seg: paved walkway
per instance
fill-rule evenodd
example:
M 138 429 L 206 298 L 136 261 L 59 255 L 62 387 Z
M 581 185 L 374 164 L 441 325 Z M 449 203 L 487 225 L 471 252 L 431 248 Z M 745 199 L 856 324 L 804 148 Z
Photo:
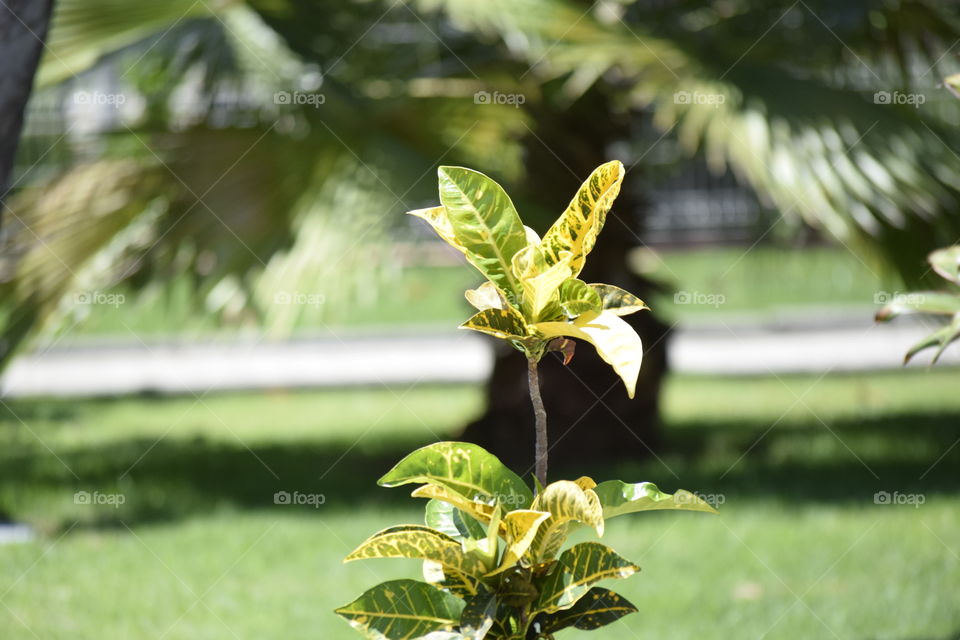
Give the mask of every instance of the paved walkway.
M 324 387 L 391 384 L 474 382 L 484 380 L 493 365 L 490 343 L 476 333 L 459 331 L 428 336 L 417 334 L 339 337 L 330 335 L 276 342 L 246 340 L 179 343 L 87 343 L 56 347 L 46 352 L 23 355 L 12 363 L 0 381 L 0 394 L 6 397 L 48 395 L 82 396 L 147 392 L 166 393 L 202 393 L 206 391 L 257 388 Z M 674 371 L 719 374 L 749 374 L 899 369 L 905 350 L 931 330 L 918 322 L 905 321 L 876 326 L 867 315 L 843 323 L 806 321 L 803 327 L 768 321 L 763 325 L 712 321 L 707 325 L 676 329 L 670 351 L 671 365 Z M 960 344 L 947 350 L 941 366 L 960 365 Z M 925 367 L 931 355 L 921 354 L 911 367 Z

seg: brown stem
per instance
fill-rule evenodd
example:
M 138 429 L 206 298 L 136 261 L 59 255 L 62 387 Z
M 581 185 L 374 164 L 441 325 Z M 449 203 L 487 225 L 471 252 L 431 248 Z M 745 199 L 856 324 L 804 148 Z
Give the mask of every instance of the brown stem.
M 542 486 L 546 486 L 547 482 L 547 416 L 540 392 L 537 364 L 537 360 L 530 358 L 528 362 L 528 380 L 529 392 L 534 409 L 536 434 L 535 449 L 536 477 Z

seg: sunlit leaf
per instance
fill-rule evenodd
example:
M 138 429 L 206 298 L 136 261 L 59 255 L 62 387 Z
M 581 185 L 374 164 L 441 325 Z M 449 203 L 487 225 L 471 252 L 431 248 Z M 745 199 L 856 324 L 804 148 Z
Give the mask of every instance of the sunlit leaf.
M 506 294 L 520 294 L 519 284 L 511 269 L 512 257 L 527 245 L 526 233 L 512 202 L 500 185 L 482 173 L 461 167 L 441 166 L 438 171 L 440 198 L 457 242 L 463 248 L 468 259 L 480 272 Z
M 505 303 L 499 291 L 492 282 L 486 281 L 476 289 L 468 289 L 465 293 L 465 297 L 471 305 L 481 312 L 490 309 L 505 309 Z
M 604 224 L 607 214 L 619 192 L 624 175 L 624 166 L 618 161 L 612 161 L 599 166 L 583 184 L 565 211 L 543 237 L 541 244 L 541 250 L 548 264 L 553 265 L 563 260 L 565 252 L 571 254 L 572 276 L 578 275 L 585 264 L 586 256 L 594 246 L 597 237 Z
M 458 328 L 473 330 L 503 339 L 524 340 L 527 336 L 527 329 L 522 316 L 512 309 L 503 309 L 489 308 L 479 312 L 462 324 Z
M 617 480 L 609 480 L 598 485 L 593 489 L 602 506 L 604 520 L 623 514 L 643 511 L 662 510 L 683 510 L 716 513 L 715 509 L 699 496 L 684 490 L 679 490 L 673 494 L 663 493 L 653 483 L 645 482 L 630 484 Z
M 429 500 L 425 508 L 425 524 L 430 527 L 455 538 L 481 537 L 485 535 L 485 529 L 475 518 L 468 515 L 447 501 L 434 498 Z
M 636 384 L 641 365 L 643 352 L 641 339 L 627 323 L 609 311 L 605 311 L 599 314 L 588 313 L 581 316 L 572 322 L 540 322 L 533 325 L 534 329 L 548 339 L 559 336 L 568 336 L 583 339 L 593 344 L 601 358 L 613 367 L 624 383 L 629 397 L 634 398 Z
M 568 609 L 549 614 L 543 614 L 537 618 L 536 623 L 540 623 L 540 631 L 544 633 L 553 633 L 568 627 L 572 627 L 583 630 L 593 630 L 616 621 L 625 616 L 637 611 L 636 607 L 620 595 L 601 587 L 593 587 L 572 606 Z
M 609 284 L 594 283 L 589 285 L 601 298 L 601 302 L 602 310 L 607 311 L 619 316 L 623 316 L 631 314 L 635 312 L 648 309 L 647 305 L 637 297 L 623 289 Z
M 522 508 L 528 506 L 533 498 L 530 490 L 519 477 L 505 466 L 494 456 L 478 445 L 458 442 L 438 442 L 419 449 L 408 455 L 378 481 L 381 486 L 391 487 L 412 483 L 437 485 L 459 495 L 469 501 L 492 505 L 498 503 L 507 505 L 511 508 Z
M 345 558 L 345 562 L 363 559 L 386 558 L 407 558 L 433 561 L 467 575 L 479 577 L 486 573 L 486 564 L 474 554 L 465 553 L 459 540 L 429 527 L 417 525 L 400 525 L 388 528 L 377 533 L 366 540 Z
M 575 545 L 560 555 L 555 566 L 540 586 L 540 595 L 535 610 L 549 613 L 569 608 L 588 592 L 591 586 L 600 580 L 612 578 L 627 578 L 641 569 L 637 566 L 621 557 L 608 547 L 594 542 L 586 542 Z
M 562 283 L 559 289 L 559 304 L 564 313 L 568 318 L 573 319 L 586 313 L 592 313 L 599 314 L 602 310 L 602 299 L 596 290 L 579 279 L 571 278 Z
M 566 538 L 569 522 L 579 522 L 594 528 L 599 535 L 603 536 L 604 526 L 602 508 L 598 498 L 593 490 L 583 488 L 575 482 L 565 481 L 557 481 L 547 485 L 544 489 L 533 501 L 532 509 L 550 513 L 550 517 L 543 521 L 536 530 L 536 534 L 528 552 L 534 562 L 541 562 L 551 559 L 560 549 Z
M 383 582 L 370 589 L 353 602 L 337 609 L 336 613 L 347 620 L 351 626 L 371 640 L 408 640 L 426 635 L 432 632 L 454 632 L 458 624 L 464 605 L 463 601 L 453 595 L 426 583 L 405 579 Z
M 552 515 L 548 512 L 529 510 L 515 510 L 508 513 L 503 520 L 503 531 L 506 542 L 505 549 L 499 565 L 495 570 L 487 575 L 495 575 L 513 567 L 527 551 L 533 542 L 540 525 Z

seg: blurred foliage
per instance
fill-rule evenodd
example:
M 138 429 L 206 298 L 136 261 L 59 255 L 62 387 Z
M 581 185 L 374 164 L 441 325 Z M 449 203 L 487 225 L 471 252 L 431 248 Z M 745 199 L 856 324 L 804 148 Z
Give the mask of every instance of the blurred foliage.
M 705 4 L 691 1 L 433 0 L 332 2 L 273 0 L 197 3 L 176 0 L 149 6 L 124 0 L 62 0 L 58 6 L 34 104 L 47 105 L 68 128 L 51 131 L 19 176 L 20 192 L 8 209 L 0 294 L 5 359 L 41 325 L 55 327 L 78 312 L 74 294 L 120 286 L 151 288 L 188 273 L 209 310 L 229 318 L 245 312 L 281 332 L 292 327 L 301 309 L 275 304 L 277 291 L 354 295 L 384 262 L 378 242 L 397 232 L 398 213 L 426 201 L 433 167 L 439 163 L 473 165 L 518 188 L 518 202 L 535 214 L 552 187 L 542 176 L 525 175 L 524 153 L 541 144 L 563 165 L 577 149 L 567 141 L 599 139 L 629 165 L 642 162 L 653 142 L 638 132 L 648 116 L 686 153 L 702 153 L 715 171 L 730 169 L 782 215 L 808 223 L 859 249 L 878 249 L 906 276 L 922 275 L 922 255 L 959 237 L 956 132 L 957 107 L 935 85 L 955 64 L 949 48 L 960 36 L 955 7 L 935 0 L 860 0 L 852 3 L 720 0 Z M 635 135 L 609 140 L 608 121 L 637 123 Z M 923 105 L 897 104 L 898 96 L 923 95 Z M 112 96 L 124 96 L 113 108 L 89 108 Z M 33 113 L 32 126 L 42 131 L 42 114 Z M 494 99 L 475 101 L 477 91 L 487 91 Z

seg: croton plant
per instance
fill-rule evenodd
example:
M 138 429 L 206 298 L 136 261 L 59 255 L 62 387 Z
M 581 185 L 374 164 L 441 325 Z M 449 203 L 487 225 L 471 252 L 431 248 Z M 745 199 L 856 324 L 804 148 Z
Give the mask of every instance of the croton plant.
M 487 451 L 470 443 L 439 442 L 412 452 L 378 481 L 381 486 L 418 485 L 411 495 L 427 499 L 424 524 L 395 525 L 371 536 L 345 559 L 406 558 L 423 560 L 423 580 L 400 579 L 381 583 L 335 611 L 371 640 L 426 638 L 433 640 L 547 640 L 564 628 L 597 629 L 637 610 L 627 599 L 596 584 L 604 579 L 629 577 L 640 568 L 597 541 L 582 542 L 563 550 L 569 532 L 583 526 L 603 536 L 606 519 L 628 513 L 667 509 L 715 512 L 703 499 L 683 489 L 668 495 L 651 483 L 597 482 L 588 477 L 547 483 L 546 415 L 539 390 L 537 363 L 548 351 L 561 351 L 566 363 L 573 355 L 573 337 L 590 342 L 624 381 L 628 395 L 633 396 L 642 358 L 641 340 L 621 316 L 646 309 L 642 300 L 613 285 L 585 283 L 578 277 L 623 181 L 624 167 L 616 160 L 597 167 L 543 239 L 524 224 L 503 188 L 482 173 L 459 167 L 439 168 L 441 206 L 409 212 L 429 222 L 438 235 L 460 251 L 487 279 L 480 287 L 466 292 L 466 298 L 478 311 L 461 326 L 506 340 L 528 357 L 529 389 L 536 419 L 535 473 L 532 487 Z

